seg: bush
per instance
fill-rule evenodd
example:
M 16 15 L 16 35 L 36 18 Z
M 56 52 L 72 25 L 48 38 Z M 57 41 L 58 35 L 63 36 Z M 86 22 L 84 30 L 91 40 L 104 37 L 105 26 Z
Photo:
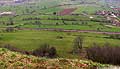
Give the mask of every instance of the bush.
M 9 44 L 5 45 L 1 47 L 4 48 L 8 49 L 12 51 L 19 52 L 23 54 L 32 55 L 40 57 L 46 57 L 53 58 L 57 56 L 57 52 L 55 47 L 51 47 L 47 44 L 44 44 L 42 45 L 37 49 L 31 52 L 29 51 L 22 50 L 13 46 L 12 46 Z
M 6 48 L 12 51 L 21 51 L 19 49 L 15 47 L 10 45 L 11 44 L 7 44 L 1 47 Z
M 7 29 L 6 27 L 6 32 L 14 32 L 14 28 L 12 27 L 8 27 Z
M 106 44 L 102 47 L 97 45 L 96 43 L 93 47 L 87 49 L 87 55 L 88 59 L 90 59 L 94 61 L 98 61 L 97 62 L 111 64 L 120 65 L 120 47 L 115 47 L 107 46 L 107 44 Z M 108 43 L 108 45 L 109 45 L 109 44 Z
M 56 57 L 57 53 L 56 52 L 56 48 L 52 47 L 51 48 L 48 44 L 44 44 L 42 45 L 37 49 L 32 52 L 33 55 L 40 57 L 50 57 L 51 58 Z
M 12 51 L 18 52 L 29 55 L 30 53 L 27 51 L 22 50 L 13 46 L 9 45 L 11 44 L 7 44 L 1 47 L 4 48 L 8 49 Z
M 57 56 L 57 52 L 55 47 L 51 47 L 49 50 L 49 57 L 52 58 L 56 57 Z
M 58 36 L 55 38 L 59 39 L 63 39 L 65 37 L 61 36 Z
M 38 56 L 45 57 L 43 56 L 48 56 L 49 45 L 47 44 L 43 44 L 45 45 L 42 45 L 37 49 L 33 51 L 33 55 Z
M 120 39 L 120 34 L 113 34 L 108 36 L 110 37 L 108 38 L 116 39 Z

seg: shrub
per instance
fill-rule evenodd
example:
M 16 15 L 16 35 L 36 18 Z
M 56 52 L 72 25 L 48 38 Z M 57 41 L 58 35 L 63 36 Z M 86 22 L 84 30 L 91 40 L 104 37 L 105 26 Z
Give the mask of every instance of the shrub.
M 30 53 L 27 51 L 22 50 L 13 46 L 9 45 L 11 44 L 7 44 L 1 47 L 4 48 L 8 49 L 12 51 L 18 52 L 29 55 Z
M 8 49 L 12 51 L 19 52 L 23 54 L 32 55 L 40 57 L 46 57 L 53 58 L 57 56 L 57 52 L 55 47 L 51 47 L 47 44 L 44 44 L 42 45 L 37 49 L 31 52 L 29 51 L 22 50 L 13 46 L 12 46 L 9 44 L 5 45 L 1 47 L 4 48 Z M 14 57 L 14 54 L 13 55 Z
M 49 50 L 49 57 L 52 58 L 56 57 L 57 52 L 55 47 L 51 47 Z
M 7 44 L 1 47 L 6 48 L 12 51 L 19 51 L 19 49 L 15 47 L 10 45 L 11 44 Z
M 87 49 L 87 55 L 88 59 L 90 59 L 94 61 L 98 61 L 97 62 L 111 64 L 120 65 L 120 47 L 113 47 L 109 46 L 109 43 L 108 45 L 106 44 L 103 46 L 99 46 L 96 44 L 95 43 L 93 47 Z
M 33 51 L 33 55 L 38 56 L 42 56 L 40 57 L 47 56 L 48 56 L 49 45 L 48 44 L 44 44 L 42 45 L 37 49 Z
M 52 47 L 51 48 L 48 44 L 44 44 L 42 45 L 37 49 L 32 52 L 33 55 L 40 57 L 50 57 L 51 58 L 56 57 L 57 53 L 56 52 L 56 48 Z
M 120 39 L 120 34 L 113 34 L 108 36 L 110 37 L 108 38 L 116 39 Z
M 59 39 L 63 39 L 65 37 L 61 36 L 58 36 L 55 38 Z
M 12 27 L 8 27 L 7 29 L 6 27 L 6 32 L 13 32 L 14 30 L 14 28 Z

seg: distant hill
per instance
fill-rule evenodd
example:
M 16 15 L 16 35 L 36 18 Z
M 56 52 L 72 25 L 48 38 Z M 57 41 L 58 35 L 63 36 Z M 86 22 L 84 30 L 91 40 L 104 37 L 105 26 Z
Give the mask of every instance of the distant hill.
M 103 3 L 107 3 L 105 2 L 109 3 L 113 3 L 113 4 L 117 3 L 118 4 L 119 3 L 120 5 L 120 0 L 0 0 L 0 4 L 1 2 L 8 3 L 6 2 L 10 3 L 8 2 L 14 2 L 11 4 L 16 3 L 40 3 L 38 2 L 45 3 L 43 2 L 49 3 L 53 2 L 58 3 L 98 3 L 96 4 Z

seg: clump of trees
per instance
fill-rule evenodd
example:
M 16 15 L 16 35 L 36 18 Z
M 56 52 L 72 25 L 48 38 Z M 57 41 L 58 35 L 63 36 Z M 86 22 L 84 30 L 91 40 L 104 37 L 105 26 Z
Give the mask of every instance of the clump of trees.
M 42 57 L 46 57 L 53 58 L 57 56 L 57 52 L 55 47 L 50 47 L 50 45 L 48 44 L 44 44 L 42 45 L 37 49 L 32 52 L 33 55 Z
M 111 44 L 107 43 L 105 44 L 103 45 L 105 46 L 99 46 L 98 44 L 94 44 L 93 47 L 91 47 L 86 50 L 87 52 L 87 58 L 93 60 L 93 61 L 107 64 L 112 64 L 119 65 L 120 63 L 120 47 L 116 47 L 118 46 L 114 47 L 109 45 Z
M 6 48 L 12 51 L 19 52 L 23 54 L 32 55 L 40 57 L 44 57 L 53 58 L 57 57 L 57 51 L 55 47 L 50 47 L 50 45 L 48 44 L 44 44 L 42 45 L 38 48 L 32 51 L 28 51 L 22 50 L 16 47 L 9 45 L 11 44 L 7 44 L 3 46 L 0 47 L 5 48 Z
M 35 24 L 38 25 L 39 29 L 41 25 L 41 22 L 39 21 L 35 21 Z

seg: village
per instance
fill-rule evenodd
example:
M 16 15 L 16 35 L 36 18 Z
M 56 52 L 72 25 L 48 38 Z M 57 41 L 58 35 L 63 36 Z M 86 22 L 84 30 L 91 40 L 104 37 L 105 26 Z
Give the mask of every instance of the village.
M 108 11 L 100 11 L 96 12 L 97 15 L 101 15 L 107 17 L 105 18 L 111 22 L 113 26 L 117 26 L 120 27 L 120 20 L 119 16 L 120 18 L 120 13 L 116 13 Z M 117 11 L 120 11 L 118 8 Z M 116 11 L 116 8 L 115 9 Z

